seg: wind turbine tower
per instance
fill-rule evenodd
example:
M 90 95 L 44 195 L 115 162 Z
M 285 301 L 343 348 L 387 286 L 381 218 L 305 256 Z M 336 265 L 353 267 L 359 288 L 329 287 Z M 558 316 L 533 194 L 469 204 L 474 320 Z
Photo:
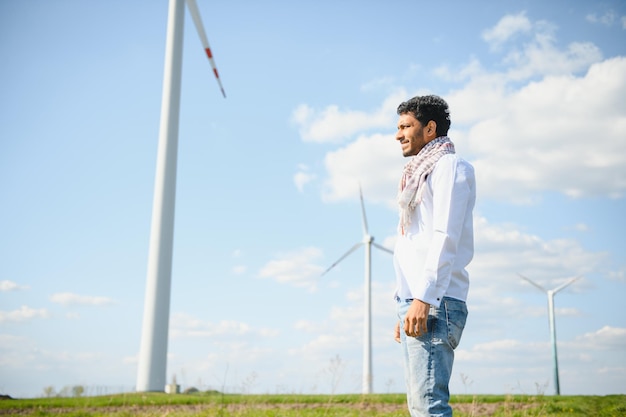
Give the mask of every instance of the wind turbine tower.
M 526 277 L 520 274 L 517 274 L 522 278 L 543 292 L 547 293 L 548 301 L 549 321 L 550 327 L 553 364 L 555 395 L 560 395 L 559 373 L 558 368 L 557 349 L 554 306 L 554 295 L 581 277 L 577 277 L 573 278 L 552 290 L 548 290 Z
M 374 242 L 374 237 L 369 234 L 362 192 L 359 188 L 362 213 L 363 231 L 363 237 L 361 241 L 357 243 L 327 269 L 322 273 L 322 277 L 333 268 L 362 245 L 365 245 L 364 304 L 364 328 L 363 351 L 363 369 L 362 394 L 371 394 L 373 390 L 372 360 L 371 353 L 372 349 L 371 326 L 371 247 L 374 246 L 379 249 L 388 253 L 393 254 L 393 252 L 385 247 Z
M 136 388 L 139 392 L 152 391 L 163 391 L 166 384 L 166 375 L 173 241 L 176 182 L 178 136 L 180 99 L 185 0 L 169 0 L 169 6 L 161 116 L 150 242 L 143 322 Z M 202 24 L 195 0 L 187 0 L 187 4 L 220 88 L 224 97 L 225 95 Z

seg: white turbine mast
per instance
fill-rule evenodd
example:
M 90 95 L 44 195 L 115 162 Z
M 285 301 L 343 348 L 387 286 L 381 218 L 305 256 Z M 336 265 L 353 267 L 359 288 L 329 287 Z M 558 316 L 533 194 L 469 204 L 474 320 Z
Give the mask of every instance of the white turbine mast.
M 548 300 L 549 326 L 550 324 L 551 341 L 553 361 L 553 368 L 555 392 L 556 395 L 560 395 L 560 389 L 558 365 L 555 320 L 554 295 L 580 278 L 579 276 L 571 279 L 551 290 L 547 290 L 542 286 L 536 283 L 530 279 L 520 274 L 517 274 L 523 279 L 531 284 L 543 292 L 547 294 Z
M 362 394 L 371 394 L 373 390 L 372 360 L 371 353 L 372 349 L 371 326 L 371 247 L 372 245 L 379 249 L 388 253 L 393 254 L 393 252 L 387 248 L 374 242 L 374 237 L 369 234 L 363 197 L 361 187 L 359 187 L 360 199 L 362 212 L 363 232 L 363 236 L 362 241 L 358 242 L 326 270 L 322 273 L 322 277 L 333 268 L 362 245 L 365 245 L 364 304 L 364 328 L 363 351 L 363 371 Z
M 185 0 L 169 0 L 169 6 L 160 128 L 153 206 L 143 322 L 136 388 L 138 392 L 155 391 L 164 391 L 166 383 L 167 356 L 172 260 L 176 185 L 177 157 L 182 61 Z M 223 96 L 226 97 L 212 55 L 195 0 L 186 1 Z

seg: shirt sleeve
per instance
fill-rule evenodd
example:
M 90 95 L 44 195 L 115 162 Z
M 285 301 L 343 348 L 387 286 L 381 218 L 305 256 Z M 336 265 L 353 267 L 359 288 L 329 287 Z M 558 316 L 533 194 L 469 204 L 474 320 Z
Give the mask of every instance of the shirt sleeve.
M 439 160 L 430 176 L 428 183 L 432 191 L 432 236 L 425 260 L 422 282 L 424 286 L 420 290 L 418 298 L 425 302 L 438 307 L 449 285 L 459 242 L 462 232 L 468 205 L 471 197 L 471 182 L 474 174 L 467 172 L 470 168 L 455 156 L 450 155 L 449 157 L 445 156 Z

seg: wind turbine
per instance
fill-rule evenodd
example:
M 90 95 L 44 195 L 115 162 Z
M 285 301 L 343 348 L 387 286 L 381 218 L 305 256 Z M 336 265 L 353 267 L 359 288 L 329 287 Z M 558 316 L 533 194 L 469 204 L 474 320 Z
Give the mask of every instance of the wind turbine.
M 161 116 L 150 242 L 143 322 L 136 391 L 163 391 L 166 384 L 166 373 L 173 242 L 179 117 L 185 0 L 170 0 L 169 5 Z M 186 1 L 222 94 L 226 98 L 212 55 L 195 0 Z
M 365 245 L 365 263 L 364 318 L 363 362 L 363 371 L 362 394 L 371 394 L 373 381 L 371 352 L 372 348 L 371 331 L 371 249 L 372 245 L 379 249 L 391 254 L 394 252 L 385 247 L 374 242 L 374 237 L 369 234 L 362 192 L 361 188 L 359 188 L 362 212 L 363 232 L 363 236 L 362 241 L 358 242 L 326 270 L 322 273 L 322 277 L 333 268 L 362 245 Z
M 552 290 L 547 290 L 542 286 L 538 284 L 526 277 L 520 274 L 517 274 L 522 278 L 543 292 L 547 293 L 548 299 L 549 321 L 550 325 L 551 339 L 553 362 L 554 382 L 556 395 L 560 395 L 560 390 L 558 366 L 555 322 L 554 301 L 554 295 L 581 277 L 577 277 L 573 278 Z

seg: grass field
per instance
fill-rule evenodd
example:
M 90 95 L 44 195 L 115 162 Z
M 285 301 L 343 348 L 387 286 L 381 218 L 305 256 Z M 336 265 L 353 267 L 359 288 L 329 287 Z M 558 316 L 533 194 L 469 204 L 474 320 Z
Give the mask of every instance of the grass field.
M 0 401 L 0 415 L 44 417 L 50 416 L 83 417 L 115 416 L 120 417 L 154 417 L 158 416 L 179 417 L 201 416 L 210 417 L 311 417 L 334 416 L 349 417 L 366 416 L 393 417 L 408 416 L 405 404 L 405 398 L 403 394 L 361 395 L 225 395 L 218 393 L 203 393 L 170 395 L 159 393 L 133 393 L 90 397 L 23 399 L 8 399 Z M 562 396 L 494 395 L 484 396 L 461 395 L 452 397 L 451 402 L 456 417 L 482 416 L 507 417 L 538 416 L 583 417 L 626 417 L 626 395 L 602 396 Z

